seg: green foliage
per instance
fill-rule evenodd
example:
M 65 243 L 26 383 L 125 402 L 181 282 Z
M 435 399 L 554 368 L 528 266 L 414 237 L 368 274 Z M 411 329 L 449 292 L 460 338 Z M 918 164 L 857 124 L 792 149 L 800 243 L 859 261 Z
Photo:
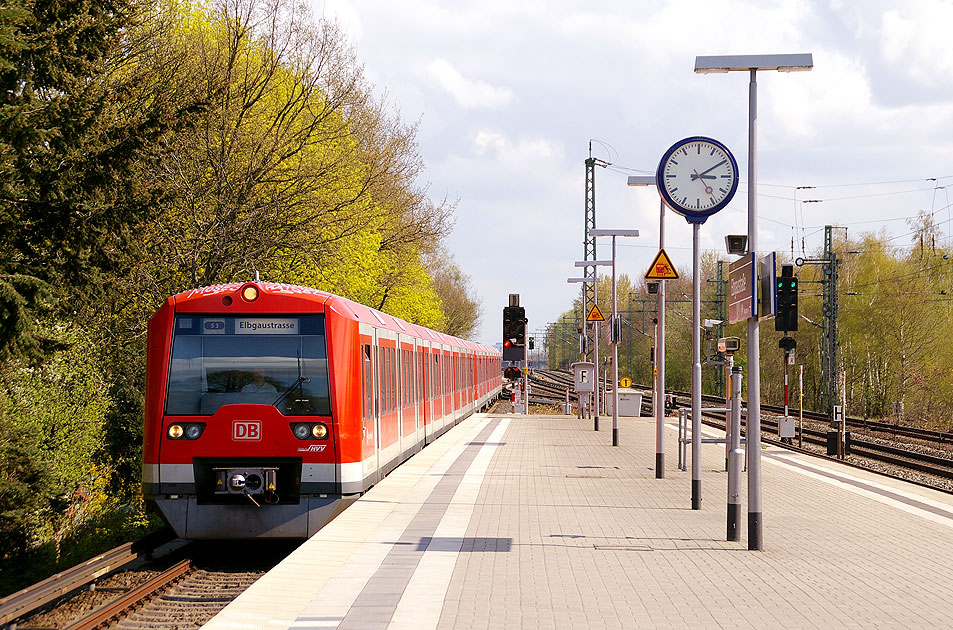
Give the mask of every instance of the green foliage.
M 35 540 L 37 531 L 41 529 L 50 517 L 50 507 L 53 497 L 49 495 L 51 486 L 49 469 L 36 445 L 31 440 L 25 440 L 7 415 L 0 413 L 0 467 L 0 560 L 4 565 L 14 557 L 25 552 Z
M 471 332 L 478 303 L 469 293 L 466 276 L 451 263 L 436 266 L 432 260 L 452 224 L 453 202 L 430 200 L 420 182 L 423 169 L 412 125 L 406 125 L 373 95 L 352 52 L 335 24 L 313 21 L 302 5 L 251 0 L 217 0 L 211 3 L 170 0 L 15 0 L 0 8 L 0 243 L 0 470 L 6 483 L 0 491 L 0 534 L 4 539 L 4 589 L 14 565 L 56 567 L 74 550 L 92 551 L 113 538 L 107 528 L 129 535 L 146 525 L 137 499 L 140 466 L 146 320 L 166 296 L 191 287 L 250 278 L 259 270 L 264 279 L 305 284 L 329 290 L 414 322 L 463 336 Z M 73 541 L 82 534 L 93 542 L 88 548 Z
M 33 319 L 40 313 L 48 312 L 51 303 L 49 285 L 35 277 L 18 274 L 6 275 L 0 274 L 0 361 L 6 360 L 16 357 L 24 357 L 32 359 L 40 359 L 59 346 L 50 338 L 38 333 Z

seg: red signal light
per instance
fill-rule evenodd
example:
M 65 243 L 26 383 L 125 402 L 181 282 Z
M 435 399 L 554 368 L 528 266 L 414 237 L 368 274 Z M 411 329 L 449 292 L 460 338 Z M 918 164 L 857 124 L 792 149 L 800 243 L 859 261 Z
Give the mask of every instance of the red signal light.
M 504 348 L 508 348 L 512 346 L 512 342 L 508 339 L 503 342 L 503 346 Z

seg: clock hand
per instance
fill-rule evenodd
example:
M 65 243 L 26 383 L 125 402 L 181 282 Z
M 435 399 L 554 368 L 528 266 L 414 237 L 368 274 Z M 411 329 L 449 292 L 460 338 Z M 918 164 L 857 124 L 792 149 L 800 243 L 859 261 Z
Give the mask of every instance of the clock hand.
M 702 178 L 702 174 L 697 173 L 699 172 L 695 168 L 695 175 L 698 180 L 705 186 L 705 193 L 711 195 L 713 191 L 713 188 L 705 183 Z
M 726 160 L 722 160 L 722 161 L 713 166 L 699 174 L 699 178 L 706 174 L 723 164 L 725 164 Z

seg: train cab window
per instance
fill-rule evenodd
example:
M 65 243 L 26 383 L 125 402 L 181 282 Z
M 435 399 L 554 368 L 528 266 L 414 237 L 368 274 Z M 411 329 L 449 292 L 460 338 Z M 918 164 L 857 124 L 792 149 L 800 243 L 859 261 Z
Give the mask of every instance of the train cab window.
M 165 413 L 169 415 L 211 415 L 224 405 L 247 403 L 275 405 L 283 415 L 330 415 L 329 381 L 324 316 L 318 315 L 280 316 L 223 316 L 177 315 L 175 319 Z

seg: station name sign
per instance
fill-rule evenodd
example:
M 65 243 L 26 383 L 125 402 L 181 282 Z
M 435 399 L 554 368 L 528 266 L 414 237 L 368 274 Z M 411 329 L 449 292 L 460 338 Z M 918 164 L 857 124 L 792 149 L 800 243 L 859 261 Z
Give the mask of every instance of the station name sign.
M 755 308 L 757 297 L 757 277 L 756 273 L 757 267 L 754 263 L 755 253 L 749 253 L 729 264 L 728 293 L 728 315 L 730 324 L 746 320 L 756 315 Z

